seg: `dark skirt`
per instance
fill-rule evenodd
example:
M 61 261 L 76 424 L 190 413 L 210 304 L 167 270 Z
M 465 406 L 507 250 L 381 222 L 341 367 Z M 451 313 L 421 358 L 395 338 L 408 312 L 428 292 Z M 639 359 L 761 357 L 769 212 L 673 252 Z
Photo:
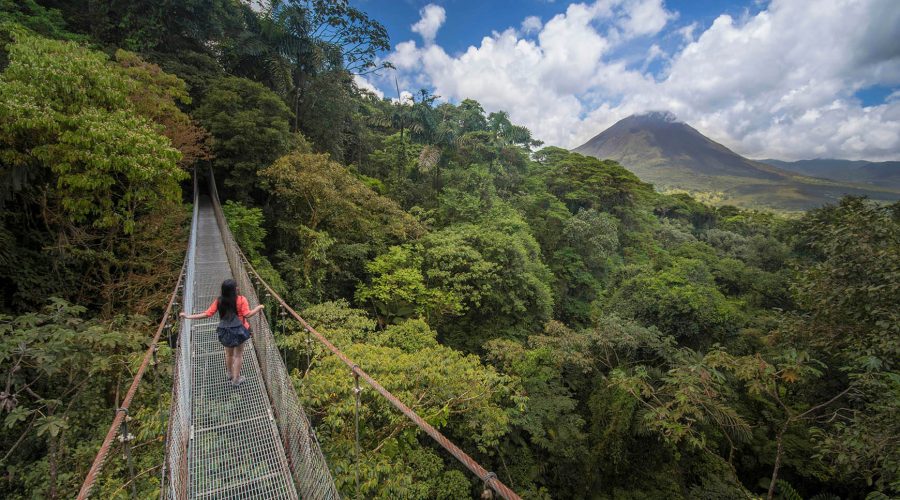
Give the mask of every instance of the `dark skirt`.
M 219 342 L 226 347 L 236 347 L 242 344 L 250 338 L 250 333 L 247 328 L 242 325 L 236 326 L 221 326 L 217 327 L 217 334 Z

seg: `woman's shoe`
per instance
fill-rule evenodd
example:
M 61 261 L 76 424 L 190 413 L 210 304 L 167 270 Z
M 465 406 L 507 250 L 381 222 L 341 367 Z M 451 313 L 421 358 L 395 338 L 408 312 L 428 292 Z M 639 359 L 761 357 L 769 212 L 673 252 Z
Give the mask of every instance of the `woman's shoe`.
M 239 387 L 246 381 L 245 377 L 241 376 L 240 376 L 234 381 L 233 382 L 233 386 L 235 387 Z

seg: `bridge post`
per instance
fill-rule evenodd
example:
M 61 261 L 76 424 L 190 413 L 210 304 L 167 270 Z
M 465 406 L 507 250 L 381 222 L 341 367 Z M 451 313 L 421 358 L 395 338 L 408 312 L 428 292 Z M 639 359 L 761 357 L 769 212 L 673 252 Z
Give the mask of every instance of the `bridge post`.
M 151 366 L 157 369 L 154 370 L 155 386 L 155 390 L 156 398 L 159 399 L 160 397 L 161 388 L 159 383 L 161 376 L 159 365 L 158 355 L 159 347 L 158 343 L 154 342 L 152 346 L 152 355 Z M 170 326 L 166 325 L 168 327 Z

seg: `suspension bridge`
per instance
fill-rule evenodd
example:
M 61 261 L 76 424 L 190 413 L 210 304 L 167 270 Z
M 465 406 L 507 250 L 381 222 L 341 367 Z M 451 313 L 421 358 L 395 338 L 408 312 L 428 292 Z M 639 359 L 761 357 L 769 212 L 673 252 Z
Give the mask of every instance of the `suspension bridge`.
M 157 363 L 157 352 L 166 328 L 171 332 L 168 342 L 174 353 L 172 396 L 165 439 L 165 456 L 160 468 L 160 498 L 341 499 L 312 425 L 299 400 L 276 343 L 275 336 L 266 316 L 261 313 L 249 319 L 254 334 L 244 348 L 242 374 L 247 381 L 236 389 L 225 382 L 224 350 L 216 338 L 216 317 L 197 320 L 178 319 L 180 304 L 190 311 L 204 311 L 217 296 L 223 279 L 233 278 L 252 308 L 260 303 L 260 292 L 278 307 L 282 322 L 290 318 L 348 367 L 348 383 L 353 385 L 356 412 L 356 453 L 359 457 L 359 399 L 363 381 L 484 483 L 484 496 L 518 500 L 519 496 L 397 398 L 311 326 L 263 280 L 241 252 L 230 231 L 221 208 L 214 178 L 208 173 L 208 195 L 200 195 L 198 176 L 194 175 L 194 198 L 190 237 L 184 265 L 158 327 L 79 492 L 78 499 L 88 499 L 112 448 L 121 448 L 127 462 L 133 498 L 135 494 L 129 419 L 131 403 L 148 368 Z M 359 498 L 359 478 L 356 472 L 356 493 Z

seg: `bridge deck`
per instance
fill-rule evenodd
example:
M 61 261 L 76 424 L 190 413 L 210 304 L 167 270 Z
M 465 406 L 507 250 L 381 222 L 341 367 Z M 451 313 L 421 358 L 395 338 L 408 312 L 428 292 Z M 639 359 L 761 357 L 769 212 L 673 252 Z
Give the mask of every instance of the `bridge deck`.
M 225 380 L 224 349 L 218 342 L 215 331 L 219 319 L 217 315 L 211 318 L 191 321 L 192 393 L 191 439 L 188 446 L 189 494 L 190 498 L 298 498 L 283 447 L 260 373 L 258 361 L 250 339 L 244 346 L 242 374 L 247 380 L 240 388 L 234 388 Z M 222 281 L 233 276 L 227 260 L 223 240 L 208 198 L 202 197 L 199 204 L 193 312 L 204 311 L 218 295 Z

